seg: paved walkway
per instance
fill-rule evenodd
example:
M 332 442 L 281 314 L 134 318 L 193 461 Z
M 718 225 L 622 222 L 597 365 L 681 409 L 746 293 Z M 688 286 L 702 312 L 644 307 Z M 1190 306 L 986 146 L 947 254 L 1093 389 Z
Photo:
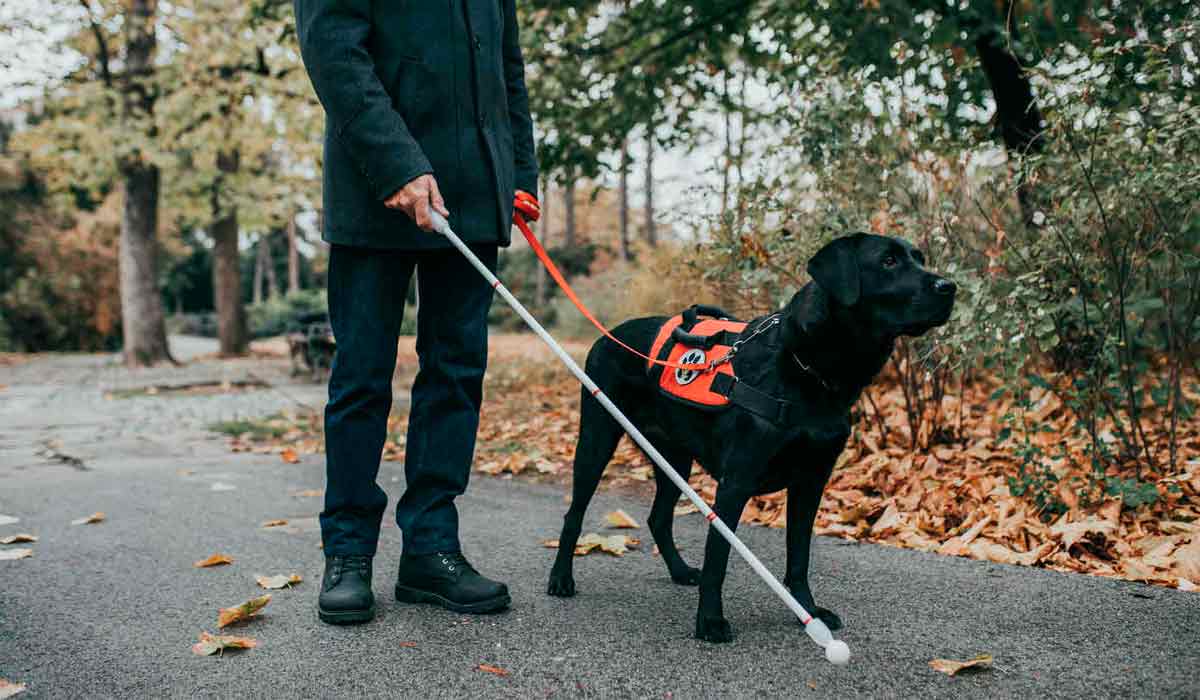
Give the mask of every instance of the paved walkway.
M 375 579 L 381 615 L 366 627 L 334 628 L 317 623 L 314 608 L 322 558 L 316 522 L 320 499 L 296 494 L 322 486 L 323 459 L 309 456 L 293 466 L 273 456 L 229 454 L 223 439 L 204 430 L 214 420 L 269 414 L 300 402 L 320 406 L 324 388 L 290 381 L 283 361 L 196 362 L 183 368 L 128 372 L 105 356 L 54 356 L 0 369 L 0 474 L 0 513 L 21 521 L 0 527 L 0 535 L 29 531 L 39 536 L 32 558 L 0 562 L 0 677 L 29 685 L 25 697 L 677 697 L 1200 697 L 1200 596 L 1160 588 L 818 538 L 813 582 L 820 602 L 842 613 L 854 659 L 843 669 L 827 664 L 782 607 L 744 565 L 733 562 L 725 605 L 738 637 L 733 645 L 713 646 L 691 639 L 696 594 L 672 584 L 648 547 L 619 559 L 597 554 L 577 560 L 578 597 L 567 602 L 543 594 L 552 553 L 538 544 L 556 533 L 565 506 L 559 489 L 477 476 L 462 506 L 466 551 L 483 571 L 507 580 L 515 593 L 512 611 L 476 619 L 429 608 L 397 606 L 388 595 L 400 544 L 395 525 L 386 520 Z M 300 573 L 306 580 L 293 590 L 276 591 L 261 620 L 235 630 L 259 639 L 260 648 L 219 658 L 194 656 L 189 649 L 201 630 L 215 631 L 216 610 L 258 595 L 254 574 Z M 213 395 L 138 395 L 146 386 L 265 379 L 273 388 Z M 955 679 L 934 672 L 926 664 L 935 657 L 965 659 L 981 652 L 995 655 L 995 670 Z M 784 534 L 777 530 L 742 528 L 751 547 L 776 570 L 782 565 Z M 586 529 L 600 531 L 603 512 L 621 506 L 642 521 L 647 507 L 645 500 L 602 492 Z M 703 548 L 704 522 L 693 514 L 676 525 L 686 558 L 697 561 Z M 380 481 L 394 498 L 402 491 L 402 465 L 384 463 Z M 201 570 L 191 563 L 219 551 L 235 557 L 233 566 Z M 97 510 L 108 514 L 103 524 L 81 526 L 67 524 Z M 46 443 L 83 461 L 78 466 L 48 457 Z M 287 518 L 288 527 L 262 529 L 263 520 Z M 481 663 L 505 669 L 507 677 L 477 670 Z

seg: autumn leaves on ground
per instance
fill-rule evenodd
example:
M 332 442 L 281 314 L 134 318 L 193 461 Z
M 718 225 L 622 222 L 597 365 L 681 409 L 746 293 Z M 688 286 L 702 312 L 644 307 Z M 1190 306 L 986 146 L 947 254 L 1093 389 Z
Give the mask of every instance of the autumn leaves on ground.
M 1200 588 L 1200 441 L 1195 426 L 1185 426 L 1179 462 L 1184 471 L 1173 475 L 1142 473 L 1141 481 L 1154 484 L 1156 498 L 1127 498 L 1123 495 L 1087 498 L 1085 460 L 1061 460 L 1055 465 L 1056 507 L 1040 506 L 1027 492 L 1018 497 L 1025 471 L 1001 423 L 1010 406 L 985 376 L 963 386 L 961 406 L 957 397 L 942 398 L 942 413 L 955 417 L 948 433 L 925 448 L 912 450 L 904 393 L 889 369 L 870 390 L 871 400 L 860 403 L 860 420 L 826 490 L 817 525 L 817 533 L 951 555 L 1132 580 L 1194 591 Z M 493 335 L 476 459 L 476 471 L 487 476 L 569 483 L 578 419 L 579 385 L 536 338 L 526 335 Z M 300 413 L 242 425 L 223 426 L 235 450 L 278 451 L 289 462 L 299 453 L 322 451 L 320 415 Z M 1025 418 L 1041 426 L 1034 439 L 1082 456 L 1087 446 L 1068 429 L 1075 419 L 1052 390 L 1035 389 L 1033 410 Z M 653 476 L 651 463 L 626 438 L 604 476 L 609 487 L 651 492 Z M 755 498 L 743 515 L 743 522 L 772 527 L 785 526 L 785 493 Z M 397 410 L 390 420 L 385 460 L 403 461 L 408 415 Z M 406 387 L 418 365 L 411 337 L 401 340 L 397 384 Z M 624 536 L 597 537 L 588 549 L 620 554 Z M 716 484 L 697 470 L 692 484 L 711 503 Z M 568 350 L 579 359 L 586 353 L 586 343 L 567 343 Z M 682 500 L 677 512 L 695 510 Z M 921 444 L 929 442 L 929 435 L 917 435 Z

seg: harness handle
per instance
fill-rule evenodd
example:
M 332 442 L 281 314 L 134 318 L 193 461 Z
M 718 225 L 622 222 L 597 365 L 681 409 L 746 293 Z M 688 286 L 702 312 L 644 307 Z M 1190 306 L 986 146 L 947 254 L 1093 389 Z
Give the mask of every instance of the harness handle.
M 520 230 L 538 258 L 548 271 L 551 276 L 578 310 L 598 329 L 607 337 L 621 347 L 653 364 L 680 370 L 704 372 L 712 368 L 707 364 L 679 363 L 655 359 L 626 344 L 612 334 L 586 307 L 573 290 L 531 230 L 526 220 L 527 215 L 531 221 L 537 221 L 540 216 L 540 207 L 533 196 L 523 191 L 518 191 L 514 203 L 513 222 Z

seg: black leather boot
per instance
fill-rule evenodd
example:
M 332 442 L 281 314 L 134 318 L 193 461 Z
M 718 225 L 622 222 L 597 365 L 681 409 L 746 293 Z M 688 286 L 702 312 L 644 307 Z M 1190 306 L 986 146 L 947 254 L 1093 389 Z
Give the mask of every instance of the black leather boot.
M 355 624 L 369 621 L 374 618 L 376 607 L 371 586 L 372 572 L 372 557 L 367 555 L 332 555 L 327 557 L 318 604 L 318 615 L 322 621 L 331 624 Z
M 503 610 L 510 605 L 511 599 L 506 585 L 484 577 L 475 570 L 460 552 L 412 556 L 404 555 L 401 560 L 395 592 L 398 601 L 412 603 L 432 603 L 455 612 L 466 613 L 488 613 Z

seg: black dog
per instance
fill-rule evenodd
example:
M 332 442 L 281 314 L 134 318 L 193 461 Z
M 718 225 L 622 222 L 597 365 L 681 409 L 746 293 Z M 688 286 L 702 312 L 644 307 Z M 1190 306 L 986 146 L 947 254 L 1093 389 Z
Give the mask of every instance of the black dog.
M 956 288 L 953 282 L 925 270 L 923 253 L 901 239 L 857 233 L 826 244 L 806 266 L 812 282 L 800 290 L 779 315 L 773 330 L 745 343 L 731 361 L 738 380 L 787 402 L 786 420 L 771 420 L 735 405 L 719 412 L 706 412 L 665 398 L 647 374 L 645 361 L 602 336 L 592 347 L 585 362 L 588 374 L 686 479 L 696 461 L 718 481 L 714 512 L 734 530 L 750 497 L 788 488 L 786 584 L 800 603 L 834 630 L 842 626 L 837 614 L 815 605 L 808 581 L 809 554 L 814 520 L 826 482 L 850 434 L 849 412 L 859 395 L 883 367 L 898 336 L 917 336 L 949 320 Z M 731 642 L 733 630 L 723 614 L 721 593 L 731 546 L 711 528 L 707 538 L 702 572 L 682 561 L 673 539 L 673 510 L 680 495 L 679 488 L 656 469 L 657 489 L 647 524 L 675 583 L 701 586 L 695 635 L 710 642 Z M 567 513 L 547 593 L 564 598 L 574 595 L 573 552 L 587 507 L 624 430 L 585 389 L 582 393 L 581 422 L 574 463 L 573 501 Z M 630 319 L 612 331 L 622 342 L 647 353 L 666 317 Z M 750 321 L 746 334 L 771 316 Z

